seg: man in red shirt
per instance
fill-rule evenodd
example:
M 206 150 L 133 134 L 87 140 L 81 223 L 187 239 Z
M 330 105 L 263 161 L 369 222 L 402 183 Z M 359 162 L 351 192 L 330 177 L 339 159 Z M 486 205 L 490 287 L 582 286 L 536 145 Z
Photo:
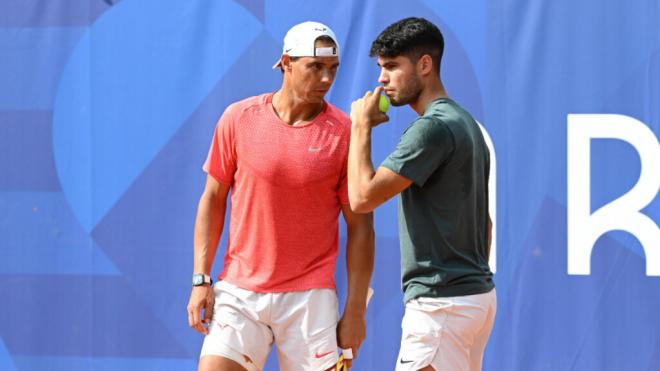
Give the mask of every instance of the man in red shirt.
M 339 64 L 339 45 L 333 31 L 321 23 L 305 22 L 290 28 L 284 40 L 283 53 L 274 68 L 282 69 L 283 81 L 280 90 L 240 101 L 228 106 L 217 124 L 204 169 L 208 174 L 204 192 L 200 200 L 195 227 L 193 287 L 188 307 L 189 326 L 206 335 L 199 363 L 199 370 L 261 370 L 274 341 L 281 370 L 325 370 L 333 368 L 338 358 L 337 346 L 356 352 L 365 336 L 366 295 L 373 268 L 374 244 L 372 216 L 354 214 L 349 207 L 346 170 L 351 122 L 347 115 L 323 99 L 332 84 Z M 334 271 L 338 248 L 338 216 L 341 211 L 347 224 L 347 248 L 348 294 L 342 319 L 338 321 L 338 303 L 334 280 Z M 228 244 L 219 282 L 212 286 L 209 275 L 223 228 L 227 197 L 231 189 L 231 206 Z

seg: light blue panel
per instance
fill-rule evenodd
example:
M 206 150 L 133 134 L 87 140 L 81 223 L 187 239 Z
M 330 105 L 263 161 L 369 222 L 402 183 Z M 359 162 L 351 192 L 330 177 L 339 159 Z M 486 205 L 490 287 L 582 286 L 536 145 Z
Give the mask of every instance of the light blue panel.
M 82 228 L 72 214 L 62 193 L 0 192 L 0 221 L 12 220 L 10 222 L 0 222 L 0 274 L 66 274 L 89 275 L 118 275 L 119 271 L 92 239 Z
M 11 356 L 5 346 L 3 341 L 1 337 L 0 338 L 0 369 L 4 370 L 5 371 L 15 371 L 17 370 Z
M 63 74 L 54 110 L 53 141 L 57 171 L 65 194 L 85 230 L 90 231 L 97 224 L 205 97 L 232 64 L 261 31 L 261 25 L 249 12 L 230 1 L 207 2 L 199 1 L 150 1 L 120 2 L 100 18 L 82 38 Z
M 68 28 L 0 28 L 0 93 L 0 110 L 24 110 L 51 109 L 60 75 L 71 52 L 79 40 L 85 29 L 78 27 Z
M 362 35 L 349 34 L 350 29 L 349 25 L 354 15 L 362 13 L 369 3 L 345 1 L 336 2 L 332 4 L 332 11 L 328 11 L 323 9 L 318 2 L 308 1 L 304 2 L 293 0 L 267 0 L 264 5 L 265 21 L 265 26 L 268 30 L 280 44 L 281 50 L 281 43 L 286 33 L 293 25 L 306 21 L 315 21 L 323 23 L 330 27 L 335 33 L 341 48 L 340 53 L 344 48 L 348 47 L 349 43 L 354 43 L 354 39 Z M 295 12 L 290 11 L 295 8 Z
M 486 9 L 484 0 L 473 0 L 469 1 L 451 0 L 420 0 L 437 13 L 451 30 L 456 37 L 467 54 L 472 65 L 480 85 L 485 84 L 485 75 L 484 64 L 486 61 L 485 45 L 486 25 Z

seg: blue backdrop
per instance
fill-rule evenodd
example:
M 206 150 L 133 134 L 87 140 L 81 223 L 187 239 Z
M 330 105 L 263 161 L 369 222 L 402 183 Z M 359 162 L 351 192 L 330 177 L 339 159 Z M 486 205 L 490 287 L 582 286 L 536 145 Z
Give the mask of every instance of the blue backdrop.
M 282 74 L 270 68 L 279 55 L 283 36 L 290 25 L 313 19 L 333 27 L 342 47 L 340 72 L 327 99 L 347 111 L 352 100 L 375 86 L 379 71 L 368 53 L 370 43 L 385 26 L 405 16 L 423 16 L 441 26 L 447 42 L 442 75 L 450 94 L 479 120 L 492 140 L 496 185 L 491 212 L 496 218 L 497 239 L 493 266 L 499 299 L 497 319 L 485 358 L 485 370 L 660 370 L 660 259 L 645 258 L 660 249 L 660 203 L 657 196 L 660 177 L 660 4 L 657 0 L 604 1 L 444 0 L 379 1 L 159 0 L 26 0 L 0 3 L 0 370 L 194 370 L 202 338 L 188 327 L 185 308 L 190 290 L 194 214 L 205 176 L 201 169 L 217 118 L 232 101 L 278 88 Z M 368 312 L 368 333 L 354 370 L 391 370 L 396 362 L 402 313 L 395 201 L 391 201 L 376 211 L 377 255 L 372 285 L 376 292 Z M 391 110 L 391 122 L 375 130 L 374 162 L 383 161 L 415 114 L 404 106 Z M 580 120 L 582 114 L 617 115 L 595 117 L 598 125 L 642 133 L 633 140 L 598 135 Z M 626 201 L 599 223 L 595 216 L 638 185 L 645 200 L 639 205 Z M 336 277 L 340 296 L 345 295 L 345 267 L 341 256 Z M 576 270 L 568 269 L 571 251 L 588 249 L 586 260 L 573 259 Z M 579 129 L 594 140 L 577 140 L 573 151 L 568 143 Z M 624 209 L 647 221 L 619 228 L 629 218 Z M 568 176 L 570 167 L 583 159 L 590 165 Z M 568 240 L 589 231 L 594 243 Z M 581 219 L 568 217 L 580 204 L 587 208 Z M 224 237 L 213 275 L 221 268 Z M 270 358 L 266 369 L 277 370 L 275 357 Z M 571 189 L 586 188 L 572 198 Z

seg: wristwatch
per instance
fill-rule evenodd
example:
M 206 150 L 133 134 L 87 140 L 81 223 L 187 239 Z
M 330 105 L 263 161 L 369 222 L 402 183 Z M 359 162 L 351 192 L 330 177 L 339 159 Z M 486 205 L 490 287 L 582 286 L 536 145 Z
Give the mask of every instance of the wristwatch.
M 192 285 L 195 286 L 202 286 L 206 284 L 210 284 L 208 285 L 211 286 L 213 282 L 210 276 L 200 273 L 194 273 L 192 277 Z

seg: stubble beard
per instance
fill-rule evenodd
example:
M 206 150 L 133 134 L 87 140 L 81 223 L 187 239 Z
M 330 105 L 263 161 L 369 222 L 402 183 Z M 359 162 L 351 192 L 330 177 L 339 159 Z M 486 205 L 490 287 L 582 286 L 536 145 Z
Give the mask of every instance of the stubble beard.
M 394 106 L 402 106 L 410 104 L 416 102 L 421 94 L 422 90 L 422 85 L 420 80 L 417 76 L 413 75 L 405 86 L 401 88 L 399 93 L 390 98 L 390 103 Z

